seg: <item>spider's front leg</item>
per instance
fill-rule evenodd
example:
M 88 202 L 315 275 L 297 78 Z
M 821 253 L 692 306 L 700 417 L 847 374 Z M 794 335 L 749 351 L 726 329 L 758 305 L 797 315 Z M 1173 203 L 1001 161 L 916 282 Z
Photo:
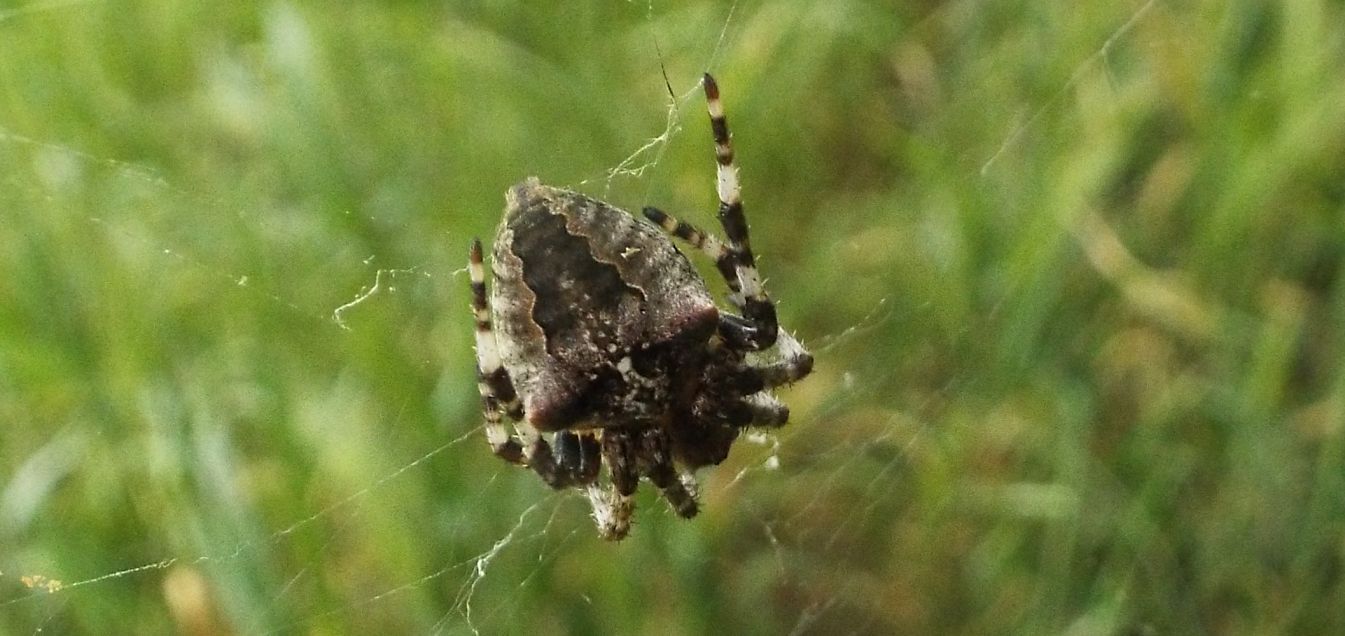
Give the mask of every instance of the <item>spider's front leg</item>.
M 729 301 L 741 311 L 746 312 L 746 305 L 741 292 L 742 286 L 738 276 L 737 257 L 734 251 L 716 237 L 689 223 L 676 218 L 657 208 L 645 207 L 642 211 L 646 217 L 668 233 L 686 242 L 713 260 L 718 270 L 730 287 Z M 725 341 L 740 350 L 756 350 L 769 347 L 771 343 L 761 344 L 762 333 L 748 318 L 721 312 L 720 316 L 719 333 Z M 772 304 L 769 310 L 773 326 L 775 312 Z M 778 326 L 771 329 L 778 331 Z
M 537 430 L 525 419 L 521 402 L 499 355 L 486 296 L 485 271 L 480 240 L 473 239 L 469 254 L 469 270 L 475 328 L 476 361 L 479 391 L 481 396 L 487 439 L 496 455 L 512 463 L 529 466 L 552 488 L 561 488 L 570 484 L 569 473 L 558 464 L 549 445 Z M 510 434 L 503 423 L 503 415 L 513 421 L 518 437 Z
M 740 187 L 728 125 L 717 84 L 712 76 L 706 73 L 702 79 L 714 139 L 717 168 L 717 192 L 719 199 L 718 217 L 728 242 L 728 248 L 732 255 L 733 277 L 725 276 L 734 294 L 733 299 L 742 309 L 749 331 L 742 335 L 751 349 L 765 349 L 774 344 L 779 330 L 775 308 L 764 290 L 751 248 L 747 222 L 743 210 Z M 717 263 L 722 273 L 728 267 Z
M 748 366 L 752 371 L 759 375 L 765 387 L 772 388 L 793 383 L 809 375 L 813 369 L 814 359 L 812 354 L 806 350 L 798 340 L 787 331 L 781 330 L 778 335 L 777 344 L 778 360 L 757 366 Z
M 647 207 L 643 210 L 644 215 L 669 233 L 687 242 L 712 258 L 731 291 L 729 301 L 743 313 L 742 317 L 724 314 L 721 318 L 720 332 L 736 349 L 759 350 L 770 348 L 776 341 L 779 329 L 775 306 L 765 291 L 750 244 L 748 227 L 742 204 L 738 174 L 726 118 L 716 81 L 707 72 L 702 80 L 714 138 L 717 172 L 718 218 L 727 239 L 725 243 L 690 224 L 678 220 L 655 208 Z
M 776 345 L 776 359 L 766 364 L 745 364 L 744 372 L 759 379 L 764 390 L 746 395 L 739 403 L 741 409 L 750 415 L 747 426 L 778 427 L 785 424 L 789 417 L 789 408 L 771 393 L 770 389 L 795 382 L 809 375 L 813 369 L 814 357 L 788 331 L 780 330 Z

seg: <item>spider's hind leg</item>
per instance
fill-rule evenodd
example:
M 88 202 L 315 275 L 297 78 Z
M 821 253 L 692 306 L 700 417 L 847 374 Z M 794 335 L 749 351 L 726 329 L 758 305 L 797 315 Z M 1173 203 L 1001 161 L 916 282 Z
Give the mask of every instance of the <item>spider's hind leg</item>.
M 511 463 L 529 466 L 552 488 L 561 488 L 569 484 L 569 477 L 558 465 L 549 445 L 539 432 L 524 418 L 523 408 L 507 371 L 502 364 L 494 334 L 490 313 L 486 298 L 485 269 L 480 241 L 474 238 L 469 254 L 469 269 L 473 311 L 475 322 L 475 338 L 478 384 L 485 420 L 486 437 L 496 455 Z M 511 435 L 503 423 L 504 415 L 514 422 L 517 436 Z

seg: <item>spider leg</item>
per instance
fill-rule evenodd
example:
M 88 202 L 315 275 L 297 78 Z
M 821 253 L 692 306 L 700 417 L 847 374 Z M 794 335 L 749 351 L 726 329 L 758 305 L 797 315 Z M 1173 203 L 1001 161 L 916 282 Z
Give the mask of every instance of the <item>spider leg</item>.
M 485 275 L 481 243 L 478 239 L 473 239 L 469 254 L 469 270 L 474 318 L 478 384 L 484 412 L 486 437 L 495 454 L 508 462 L 529 466 L 552 488 L 561 488 L 568 484 L 566 476 L 558 467 L 549 445 L 537 430 L 523 418 L 523 408 L 507 371 L 501 362 L 486 298 Z M 502 416 L 506 416 L 515 423 L 517 437 L 510 434 L 503 423 Z
M 735 253 L 716 237 L 687 222 L 680 220 L 657 208 L 646 206 L 643 210 L 644 216 L 668 233 L 686 242 L 713 260 L 717 269 L 730 287 L 729 301 L 740 310 L 746 310 L 739 281 Z M 736 348 L 750 350 L 764 347 L 756 343 L 760 330 L 747 318 L 721 312 L 719 327 L 720 334 Z
M 724 382 L 734 387 L 743 398 L 731 401 L 722 408 L 730 425 L 741 427 L 751 426 L 778 427 L 786 423 L 789 416 L 789 408 L 770 393 L 770 389 L 797 381 L 811 373 L 813 366 L 813 357 L 789 332 L 781 330 L 777 342 L 777 359 L 763 364 L 746 363 L 726 376 Z
M 763 363 L 751 361 L 740 361 L 735 363 L 721 376 L 716 381 L 739 395 L 748 395 L 768 389 L 795 382 L 810 374 L 813 367 L 813 357 L 789 332 L 781 331 L 772 361 Z M 707 344 L 708 353 L 714 357 L 720 357 L 733 348 L 733 343 L 722 337 L 723 322 L 721 321 L 721 334 L 710 339 Z
M 726 118 L 716 81 L 707 72 L 702 79 L 715 143 L 717 170 L 718 217 L 727 239 L 727 244 L 690 224 L 676 219 L 656 208 L 646 207 L 643 211 L 644 215 L 667 232 L 689 243 L 712 259 L 731 290 L 730 302 L 742 311 L 743 317 L 728 315 L 721 316 L 720 332 L 738 349 L 759 350 L 769 348 L 775 343 L 778 333 L 778 321 L 774 304 L 767 295 L 757 269 L 741 200 L 741 191 Z
M 602 438 L 602 451 L 608 466 L 610 478 L 615 492 L 626 497 L 633 495 L 637 488 L 639 475 L 637 456 L 637 449 L 628 431 L 608 428 L 604 430 Z
M 580 447 L 579 464 L 575 477 L 576 483 L 585 484 L 595 482 L 602 464 L 601 446 L 593 433 L 581 433 L 579 437 Z
M 601 537 L 610 541 L 618 541 L 627 536 L 634 510 L 633 498 L 620 496 L 611 488 L 592 483 L 585 488 L 585 493 L 590 502 L 593 517 Z
M 633 495 L 638 485 L 637 449 L 628 431 L 608 427 L 601 432 L 601 453 L 608 466 L 611 487 L 605 490 L 595 485 L 590 485 L 587 491 L 601 537 L 610 540 L 620 540 L 628 534 L 634 509 Z
M 760 376 L 766 387 L 776 387 L 795 382 L 807 376 L 812 372 L 814 360 L 812 354 L 806 350 L 798 340 L 786 331 L 780 331 L 777 341 L 778 359 L 770 363 L 752 367 Z
M 664 431 L 656 429 L 644 431 L 639 441 L 638 458 L 641 472 L 648 477 L 653 484 L 660 489 L 663 495 L 677 514 L 684 518 L 694 517 L 698 511 L 697 502 L 674 468 L 669 439 Z
M 570 484 L 585 484 L 593 482 L 596 478 L 601 464 L 600 446 L 592 434 L 572 431 L 561 431 L 556 434 L 554 440 L 554 449 L 559 472 L 563 475 L 566 482 Z
M 774 428 L 782 426 L 787 422 L 789 415 L 789 408 L 773 395 L 767 392 L 762 392 L 747 396 L 742 399 L 741 403 L 751 415 L 751 419 L 748 425 Z
M 718 217 L 734 257 L 736 280 L 730 279 L 730 286 L 741 299 L 744 315 L 754 330 L 748 340 L 754 350 L 769 348 L 776 340 L 778 325 L 775 307 L 764 290 L 751 248 L 747 222 L 743 210 L 740 187 L 728 125 L 717 84 L 712 76 L 706 73 L 702 79 L 714 139 L 717 168 L 717 193 L 720 201 Z
M 524 464 L 522 445 L 509 434 L 502 422 L 502 414 L 506 409 L 521 408 L 511 383 L 503 372 L 494 338 L 490 314 L 486 303 L 485 276 L 480 242 L 474 238 L 469 255 L 469 268 L 473 300 L 472 307 L 474 313 L 478 386 L 486 421 L 485 430 L 488 441 L 496 455 L 512 463 Z M 501 404 L 503 398 L 509 405 Z
M 734 256 L 733 252 L 717 237 L 704 231 L 692 224 L 678 219 L 655 207 L 649 206 L 642 209 L 643 215 L 667 233 L 684 241 L 701 252 L 714 261 L 717 269 L 736 294 L 739 289 Z M 731 298 L 736 306 L 742 305 L 736 298 Z
M 729 401 L 720 408 L 725 420 L 731 425 L 737 427 L 756 426 L 777 427 L 786 423 L 789 415 L 789 408 L 769 393 L 770 389 L 797 381 L 811 373 L 814 361 L 813 356 L 788 331 L 779 331 L 774 360 L 764 363 L 745 361 L 724 374 L 719 382 L 744 398 Z M 721 340 L 713 338 L 708 342 L 712 355 L 727 345 Z
M 580 463 L 580 445 L 579 436 L 571 431 L 563 430 L 556 433 L 553 438 L 552 447 L 558 471 L 566 482 L 572 482 L 575 475 L 578 471 Z

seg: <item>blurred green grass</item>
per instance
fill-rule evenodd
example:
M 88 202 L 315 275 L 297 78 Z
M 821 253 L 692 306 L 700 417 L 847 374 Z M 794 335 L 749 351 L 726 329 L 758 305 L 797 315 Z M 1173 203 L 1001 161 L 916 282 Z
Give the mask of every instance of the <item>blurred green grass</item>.
M 1340 4 L 1307 0 L 1266 3 L 801 2 L 535 3 L 166 3 L 92 1 L 0 4 L 0 633 L 427 633 L 670 633 L 1333 632 L 1345 628 L 1340 559 L 1345 548 L 1345 375 L 1341 371 L 1345 97 Z M 784 393 L 795 416 L 774 439 L 740 441 L 726 464 L 703 473 L 703 517 L 680 523 L 646 492 L 634 536 L 619 546 L 597 540 L 579 498 L 549 493 L 532 475 L 501 465 L 479 436 L 463 263 L 468 237 L 491 235 L 507 186 L 530 174 L 634 208 L 653 203 L 703 225 L 713 223 L 712 161 L 696 80 L 707 67 L 720 79 L 737 141 L 754 241 L 786 325 L 818 351 L 818 373 Z M 669 100 L 660 63 L 679 97 L 667 142 L 622 163 L 667 128 Z M 378 281 L 374 295 L 332 317 Z

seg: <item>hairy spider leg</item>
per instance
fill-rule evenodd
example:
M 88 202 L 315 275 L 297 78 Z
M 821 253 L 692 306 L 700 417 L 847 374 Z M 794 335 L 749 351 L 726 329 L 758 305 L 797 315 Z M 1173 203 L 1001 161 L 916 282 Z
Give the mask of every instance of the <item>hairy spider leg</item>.
M 601 439 L 602 453 L 607 464 L 611 483 L 610 493 L 599 498 L 590 497 L 602 536 L 610 540 L 620 540 L 628 534 L 634 508 L 633 495 L 638 486 L 639 472 L 636 447 L 628 431 L 614 428 L 603 429 Z
M 576 474 L 576 481 L 581 484 L 593 483 L 597 478 L 602 464 L 601 445 L 593 433 L 580 433 L 579 437 L 580 443 L 580 462 Z
M 495 338 L 486 294 L 485 275 L 480 239 L 473 239 L 469 253 L 469 272 L 475 328 L 475 343 L 477 364 L 478 386 L 482 401 L 487 439 L 496 455 L 512 463 L 526 465 L 532 469 L 552 488 L 561 488 L 568 485 L 567 475 L 559 467 L 546 440 L 524 417 L 522 405 L 508 373 L 502 363 Z M 514 422 L 517 438 L 511 436 L 502 421 L 502 413 Z
M 782 330 L 777 341 L 778 360 L 763 364 L 744 360 L 718 381 L 732 387 L 735 394 L 742 396 L 723 405 L 722 411 L 726 423 L 739 428 L 754 426 L 779 427 L 787 422 L 790 410 L 771 393 L 770 389 L 796 381 L 808 375 L 812 371 L 813 358 L 791 334 Z M 707 351 L 713 356 L 723 355 L 731 345 L 721 336 L 714 336 L 707 342 Z
M 675 469 L 668 436 L 665 431 L 658 429 L 639 431 L 608 427 L 602 433 L 602 451 L 608 466 L 612 487 L 609 494 L 590 492 L 589 496 L 603 537 L 617 541 L 627 535 L 634 506 L 632 497 L 638 487 L 639 477 L 644 474 L 660 490 L 675 512 L 684 519 L 694 517 L 698 511 L 696 500 L 683 476 Z
M 593 518 L 602 538 L 612 541 L 618 541 L 627 536 L 634 510 L 633 497 L 624 497 L 616 493 L 614 489 L 593 483 L 585 486 L 585 493 L 590 502 Z
M 707 72 L 703 80 L 714 140 L 717 166 L 717 194 L 720 201 L 718 216 L 728 241 L 728 245 L 691 224 L 679 220 L 656 208 L 646 207 L 643 211 L 644 215 L 668 233 L 685 241 L 711 258 L 731 289 L 730 300 L 745 316 L 721 315 L 721 331 L 736 347 L 754 350 L 770 348 L 778 337 L 778 322 L 774 305 L 766 293 L 756 266 L 741 199 L 741 191 L 726 117 L 716 81 Z
M 764 290 L 751 248 L 747 222 L 743 210 L 740 187 L 728 125 L 717 84 L 711 74 L 705 73 L 703 83 L 715 146 L 717 169 L 717 192 L 720 203 L 718 217 L 734 257 L 735 276 L 727 279 L 753 331 L 745 335 L 752 349 L 766 349 L 776 341 L 778 325 L 775 307 Z
M 737 286 L 737 276 L 733 252 L 720 240 L 713 235 L 704 231 L 692 224 L 678 219 L 655 207 L 647 206 L 642 211 L 644 216 L 667 233 L 684 241 L 712 259 L 720 273 L 731 286 Z
M 718 270 L 730 287 L 731 293 L 729 299 L 738 309 L 744 309 L 741 298 L 737 261 L 735 252 L 712 234 L 708 233 L 692 224 L 678 219 L 655 207 L 645 207 L 642 211 L 645 217 L 669 234 L 683 240 L 713 260 Z M 720 312 L 719 332 L 738 349 L 760 349 L 755 340 L 761 332 L 747 318 Z M 770 313 L 774 315 L 773 307 Z
M 509 434 L 502 421 L 502 413 L 507 408 L 518 409 L 521 417 L 521 406 L 512 385 L 503 369 L 494 340 L 490 313 L 487 304 L 480 241 L 474 239 L 469 255 L 469 270 L 475 328 L 475 335 L 478 387 L 486 420 L 485 431 L 487 439 L 495 454 L 512 463 L 524 464 L 522 445 Z M 501 404 L 501 399 L 508 401 L 508 406 Z M 511 414 L 511 419 L 520 419 Z
M 742 387 L 750 395 L 727 409 L 733 415 L 728 419 L 738 426 L 754 425 L 776 427 L 786 424 L 789 413 L 788 407 L 764 390 L 798 381 L 812 372 L 814 358 L 789 332 L 777 330 L 776 347 L 780 357 L 777 361 L 759 366 L 745 365 L 737 375 L 736 381 L 743 384 L 758 383 L 758 388 Z M 717 268 L 731 285 L 735 282 L 733 253 L 717 238 L 692 224 L 678 219 L 657 208 L 645 207 L 642 214 L 667 233 L 684 241 L 714 260 Z M 740 347 L 748 340 L 753 330 L 742 318 L 721 313 L 720 338 L 711 339 L 709 346 L 712 351 L 731 343 Z
M 793 335 L 783 330 L 778 333 L 777 348 L 779 359 L 774 362 L 754 367 L 760 375 L 765 386 L 771 388 L 793 383 L 809 375 L 813 368 L 814 358 Z
M 751 425 L 774 428 L 782 426 L 789 420 L 789 408 L 772 394 L 766 392 L 762 392 L 742 398 L 742 402 L 751 414 Z
M 641 446 L 638 456 L 640 463 L 640 472 L 647 476 L 654 485 L 658 487 L 675 512 L 684 519 L 694 517 L 698 512 L 698 505 L 693 495 L 674 468 L 669 438 L 664 430 L 655 428 L 644 431 L 639 442 Z

